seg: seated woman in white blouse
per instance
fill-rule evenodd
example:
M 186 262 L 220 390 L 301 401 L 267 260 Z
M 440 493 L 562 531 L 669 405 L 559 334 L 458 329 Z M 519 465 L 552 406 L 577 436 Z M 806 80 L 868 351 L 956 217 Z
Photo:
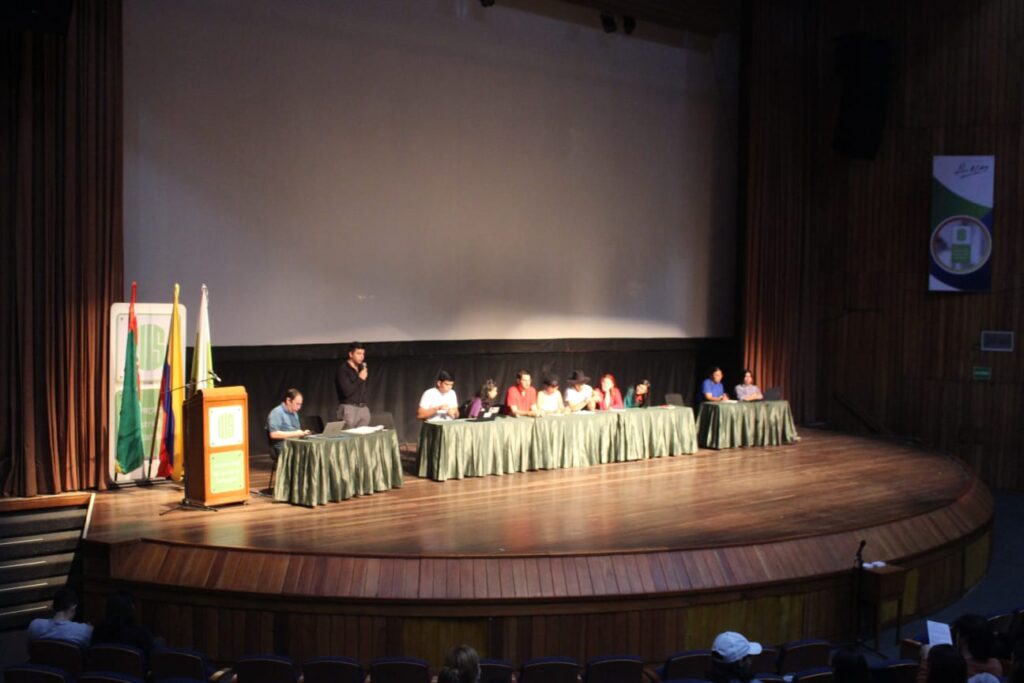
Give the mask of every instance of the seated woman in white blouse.
M 555 376 L 546 376 L 543 381 L 543 389 L 537 395 L 537 407 L 539 415 L 554 414 L 560 414 L 565 412 L 565 408 L 561 393 L 559 390 L 559 379 Z
M 745 401 L 752 401 L 761 400 L 764 398 L 759 388 L 754 382 L 751 370 L 743 370 L 743 383 L 735 386 L 735 394 L 738 400 Z

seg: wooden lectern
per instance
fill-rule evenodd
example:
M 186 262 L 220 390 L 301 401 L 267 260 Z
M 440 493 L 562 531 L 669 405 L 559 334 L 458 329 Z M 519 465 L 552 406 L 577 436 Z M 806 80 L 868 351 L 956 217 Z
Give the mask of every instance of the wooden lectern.
M 203 388 L 185 402 L 185 489 L 186 503 L 204 506 L 213 506 L 246 501 L 249 497 L 248 407 L 246 389 L 240 386 Z

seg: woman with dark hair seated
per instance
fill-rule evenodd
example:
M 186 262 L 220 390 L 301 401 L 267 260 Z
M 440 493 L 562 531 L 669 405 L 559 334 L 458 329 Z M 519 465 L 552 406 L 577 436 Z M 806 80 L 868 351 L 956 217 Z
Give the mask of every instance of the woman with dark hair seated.
M 104 620 L 95 627 L 93 635 L 93 644 L 116 644 L 133 646 L 142 650 L 148 662 L 149 655 L 157 641 L 148 630 L 136 623 L 135 616 L 135 602 L 131 594 L 123 590 L 119 590 L 107 598 L 105 616 Z
M 749 683 L 756 680 L 752 671 L 753 656 L 760 654 L 763 650 L 759 643 L 749 641 L 742 635 L 735 632 L 728 631 L 720 634 L 716 637 L 712 646 L 712 668 L 707 674 L 707 679 L 713 683 Z
M 645 408 L 649 406 L 651 398 L 651 386 L 649 380 L 644 379 L 628 389 L 624 402 L 625 408 Z
M 468 417 L 471 418 L 489 417 L 500 409 L 500 404 L 496 401 L 498 393 L 498 388 L 493 379 L 487 379 L 471 403 L 468 412 Z
M 461 683 L 478 683 L 481 673 L 478 654 L 473 647 L 463 644 L 449 649 L 445 658 L 445 667 L 458 673 L 457 680 Z
M 960 617 L 951 625 L 951 632 L 958 650 L 965 660 L 969 677 L 981 673 L 988 673 L 998 678 L 1003 677 L 1003 668 L 1001 662 L 993 656 L 993 652 L 995 644 L 995 635 L 987 619 L 981 615 L 967 614 Z

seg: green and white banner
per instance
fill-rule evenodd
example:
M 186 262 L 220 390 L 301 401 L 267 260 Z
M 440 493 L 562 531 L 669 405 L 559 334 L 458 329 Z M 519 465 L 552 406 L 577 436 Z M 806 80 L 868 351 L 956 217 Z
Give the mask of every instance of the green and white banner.
M 933 176 L 930 251 L 929 290 L 957 292 L 972 291 L 989 291 L 991 284 L 991 261 L 993 246 L 994 182 L 995 156 L 934 156 L 933 161 Z
M 139 333 L 137 361 L 141 392 L 141 426 L 145 453 L 143 465 L 129 472 L 120 474 L 116 472 L 115 452 L 124 380 L 125 356 L 128 331 L 129 303 L 116 303 L 111 306 L 110 325 L 110 364 L 108 412 L 108 434 L 109 472 L 111 481 L 122 484 L 146 479 L 145 472 L 149 464 L 156 418 L 160 397 L 160 388 L 171 321 L 173 304 L 135 304 L 135 310 Z M 181 322 L 180 331 L 181 349 L 185 348 L 187 338 L 185 333 L 186 307 L 179 304 Z M 159 465 L 159 442 L 156 443 L 157 450 L 152 459 L 150 478 L 155 478 Z

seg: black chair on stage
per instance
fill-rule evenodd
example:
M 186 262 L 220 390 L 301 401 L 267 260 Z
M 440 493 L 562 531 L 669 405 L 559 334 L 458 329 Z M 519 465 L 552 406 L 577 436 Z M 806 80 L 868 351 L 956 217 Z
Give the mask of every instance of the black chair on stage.
M 374 412 L 371 416 L 370 424 L 374 426 L 380 425 L 385 429 L 395 429 L 395 423 L 393 415 L 391 412 L 381 411 L 383 412 Z
M 519 683 L 576 683 L 579 672 L 579 664 L 573 659 L 566 657 L 543 657 L 529 660 L 522 664 L 518 679 Z
M 303 683 L 361 683 L 364 679 L 364 671 L 360 662 L 351 658 L 350 657 L 319 657 L 308 660 L 302 664 Z
M 312 434 L 319 434 L 323 432 L 324 428 L 324 422 L 320 415 L 304 415 L 300 417 L 300 427 L 305 430 L 309 430 Z
M 370 680 L 374 683 L 430 683 L 430 678 L 428 662 L 422 659 L 409 657 L 386 657 L 373 660 L 370 664 L 369 669 Z

